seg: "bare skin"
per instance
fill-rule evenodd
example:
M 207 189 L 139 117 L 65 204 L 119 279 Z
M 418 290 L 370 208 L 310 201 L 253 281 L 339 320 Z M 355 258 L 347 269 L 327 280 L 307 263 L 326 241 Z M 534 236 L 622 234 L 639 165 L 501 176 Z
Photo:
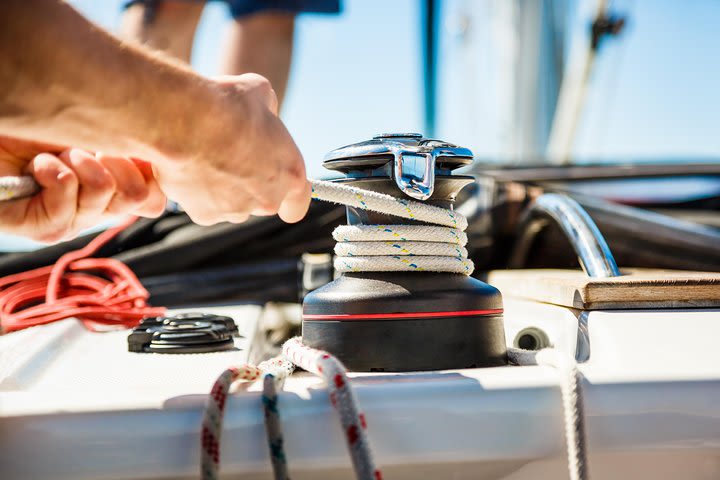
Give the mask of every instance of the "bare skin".
M 0 135 L 60 146 L 64 149 L 71 145 L 92 152 L 104 152 L 103 156 L 142 159 L 152 165 L 155 180 L 164 194 L 181 204 L 193 220 L 204 225 L 223 221 L 242 222 L 252 214 L 279 214 L 282 219 L 291 222 L 301 220 L 310 203 L 310 188 L 301 154 L 277 115 L 277 98 L 269 82 L 261 76 L 251 74 L 212 80 L 196 75 L 185 65 L 141 48 L 124 44 L 87 21 L 69 6 L 57 0 L 3 0 L 0 4 L 0 59 Z M 25 153 L 21 160 L 30 163 L 36 157 Z M 79 179 L 82 167 L 78 164 L 73 170 Z
M 133 4 L 127 8 L 123 15 L 120 30 L 122 38 L 136 42 L 153 49 L 162 51 L 186 63 L 190 63 L 193 42 L 196 29 L 204 8 L 204 3 L 193 1 L 171 1 L 159 3 L 154 12 L 141 3 Z
M 279 12 L 263 12 L 244 18 L 235 20 L 229 25 L 225 41 L 224 52 L 222 57 L 221 70 L 224 74 L 233 75 L 250 72 L 254 72 L 264 76 L 270 80 L 277 94 L 280 105 L 284 98 L 287 86 L 292 55 L 294 28 L 294 14 Z
M 220 72 L 225 75 L 236 75 L 246 73 L 257 73 L 267 78 L 271 82 L 281 105 L 286 91 L 292 54 L 295 15 L 291 13 L 270 11 L 257 13 L 249 16 L 233 20 L 228 26 L 222 50 Z M 123 38 L 137 42 L 154 49 L 165 52 L 189 64 L 196 28 L 204 7 L 202 2 L 175 0 L 165 0 L 158 3 L 148 22 L 149 8 L 142 4 L 135 4 L 129 7 L 122 18 L 121 33 Z
M 0 211 L 0 224 L 6 232 L 24 236 L 43 242 L 54 242 L 74 237 L 82 230 L 95 225 L 100 221 L 122 214 L 130 214 L 152 217 L 159 215 L 164 211 L 166 200 L 153 176 L 151 166 L 145 162 L 99 154 L 94 154 L 78 149 L 64 149 L 60 147 L 6 137 L 0 137 L 0 176 L 6 175 L 13 176 L 31 174 L 43 189 L 33 197 L 4 203 Z

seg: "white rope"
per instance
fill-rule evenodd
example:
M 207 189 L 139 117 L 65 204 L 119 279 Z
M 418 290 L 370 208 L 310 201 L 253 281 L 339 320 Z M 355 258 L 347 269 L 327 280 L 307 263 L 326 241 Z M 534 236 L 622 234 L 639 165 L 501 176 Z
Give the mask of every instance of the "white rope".
M 334 265 L 337 272 L 388 271 L 424 271 L 457 273 L 470 275 L 475 267 L 467 257 L 468 253 L 466 249 L 467 237 L 464 232 L 468 222 L 463 215 L 451 210 L 407 199 L 397 198 L 384 194 L 368 191 L 342 184 L 324 181 L 312 180 L 313 198 L 345 205 L 364 210 L 379 212 L 417 221 L 440 225 L 362 225 L 337 227 L 332 236 L 338 243 L 335 248 L 336 259 Z
M 39 191 L 39 187 L 32 176 L 0 176 L 0 201 L 4 201 L 32 196 Z
M 347 185 L 321 180 L 311 180 L 313 191 L 313 198 L 340 204 L 414 220 L 457 228 L 464 231 L 467 227 L 467 221 L 464 216 L 451 210 L 411 200 L 401 199 L 384 194 L 370 191 Z
M 581 383 L 582 376 L 577 366 L 575 359 L 568 355 L 564 355 L 554 348 L 548 348 L 538 351 L 532 351 L 513 348 L 508 348 L 508 355 L 509 361 L 517 365 L 542 365 L 554 367 L 560 374 L 561 378 L 560 382 L 566 443 L 566 447 L 569 476 L 570 480 L 589 480 L 587 454 L 587 444 L 585 430 Z
M 467 250 L 463 247 L 447 243 L 435 242 L 399 242 L 385 241 L 381 242 L 375 241 L 367 241 L 363 242 L 342 242 L 337 244 L 334 251 L 338 256 L 355 256 L 362 255 L 373 256 L 405 254 L 409 251 L 413 251 L 417 255 L 444 256 L 467 256 Z

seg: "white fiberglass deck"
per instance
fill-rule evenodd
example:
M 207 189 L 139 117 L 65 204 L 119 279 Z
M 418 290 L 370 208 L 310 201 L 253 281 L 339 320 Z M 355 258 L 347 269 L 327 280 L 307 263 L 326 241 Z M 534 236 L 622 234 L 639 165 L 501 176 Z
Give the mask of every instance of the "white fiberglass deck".
M 229 365 L 247 360 L 248 340 L 238 340 L 239 351 L 188 356 L 127 353 L 125 332 L 95 334 L 85 331 L 77 322 L 70 320 L 0 337 L 0 470 L 3 478 L 15 480 L 44 479 L 189 479 L 198 477 L 199 428 L 205 396 L 216 376 Z M 711 479 L 720 477 L 720 353 L 715 345 L 720 335 L 720 311 L 708 309 L 649 311 L 596 311 L 582 314 L 566 308 L 505 298 L 508 341 L 522 328 L 533 325 L 543 329 L 557 347 L 573 352 L 578 343 L 591 358 L 583 367 L 591 474 L 593 478 Z M 368 419 L 370 441 L 387 479 L 423 478 L 484 479 L 566 478 L 558 373 L 546 367 L 504 367 L 498 368 L 401 374 L 352 374 L 359 399 Z M 320 380 L 300 373 L 289 379 L 279 402 L 291 475 L 295 479 L 353 478 L 349 460 L 337 421 Z M 229 400 L 223 439 L 222 478 L 271 478 L 258 386 L 252 386 Z M 233 316 L 246 338 L 252 338 L 261 308 L 250 306 L 203 309 Z M 578 315 L 589 336 L 578 341 Z

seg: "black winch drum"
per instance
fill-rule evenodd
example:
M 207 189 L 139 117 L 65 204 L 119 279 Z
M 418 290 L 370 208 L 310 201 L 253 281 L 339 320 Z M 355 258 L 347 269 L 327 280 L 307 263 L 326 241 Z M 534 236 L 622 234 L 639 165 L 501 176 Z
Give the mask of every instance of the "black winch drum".
M 497 366 L 507 364 L 501 293 L 495 288 L 469 276 L 451 273 L 413 272 L 358 272 L 343 274 L 336 280 L 308 294 L 303 303 L 303 344 L 333 353 L 352 371 L 385 371 L 392 372 L 453 369 Z M 470 176 L 451 175 L 452 170 L 472 162 L 472 153 L 467 149 L 436 140 L 423 139 L 420 134 L 390 134 L 376 137 L 369 141 L 340 148 L 327 155 L 323 166 L 346 173 L 346 177 L 337 181 L 403 198 L 411 198 L 447 208 L 451 207 L 458 192 L 474 180 Z M 348 224 L 413 224 L 411 221 L 348 207 Z M 403 158 L 411 157 L 428 162 L 423 175 L 421 162 L 413 161 L 411 165 L 416 171 L 403 171 Z M 424 181 L 428 189 L 415 191 L 414 186 Z M 433 173 L 428 183 L 428 171 Z

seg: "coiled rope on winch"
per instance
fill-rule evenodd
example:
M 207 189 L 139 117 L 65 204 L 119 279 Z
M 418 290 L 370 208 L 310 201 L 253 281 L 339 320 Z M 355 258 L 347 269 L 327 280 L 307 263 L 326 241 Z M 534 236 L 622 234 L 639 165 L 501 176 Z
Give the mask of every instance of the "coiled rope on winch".
M 334 264 L 336 270 L 340 273 L 370 271 L 424 271 L 472 274 L 474 267 L 473 262 L 468 258 L 466 249 L 467 237 L 464 232 L 468 224 L 466 218 L 453 210 L 332 182 L 312 180 L 313 198 L 357 208 L 391 215 L 433 225 L 357 225 L 336 227 L 332 237 L 338 242 L 335 248 L 336 258 Z

